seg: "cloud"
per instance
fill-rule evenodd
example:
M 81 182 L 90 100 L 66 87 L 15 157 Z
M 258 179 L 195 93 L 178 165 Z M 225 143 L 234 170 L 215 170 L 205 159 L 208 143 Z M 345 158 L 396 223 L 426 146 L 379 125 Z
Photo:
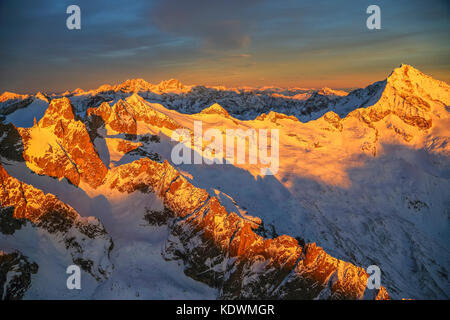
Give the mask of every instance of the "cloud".
M 203 1 L 201 0 L 180 1 L 172 0 L 164 0 L 157 3 L 151 10 L 150 17 L 152 22 L 163 31 L 173 35 L 193 38 L 198 41 L 206 48 L 220 50 L 245 48 L 250 44 L 251 40 L 250 32 L 255 21 L 256 17 L 253 17 L 249 12 L 254 6 L 265 2 L 261 0 L 248 0 L 244 1 L 232 0 Z
M 426 63 L 436 69 L 448 70 L 448 35 L 450 6 L 448 0 L 435 0 L 432 6 L 418 0 L 378 1 L 382 9 L 382 32 L 369 32 L 365 26 L 367 5 L 371 4 L 370 0 L 351 0 L 347 1 L 317 0 L 310 2 L 294 0 L 275 1 L 269 0 L 131 0 L 126 2 L 117 0 L 40 0 L 0 0 L 0 35 L 1 39 L 0 62 L 0 90 L 21 91 L 87 86 L 91 83 L 115 82 L 136 76 L 156 81 L 169 77 L 190 76 L 193 82 L 202 82 L 194 77 L 216 76 L 218 80 L 227 79 L 227 74 L 246 67 L 246 72 L 240 72 L 239 82 L 249 84 L 262 77 L 278 82 L 290 77 L 297 80 L 324 77 L 332 72 L 346 73 L 354 69 L 360 72 L 371 72 L 377 68 L 390 65 L 395 66 L 407 59 L 410 64 L 418 63 L 419 68 Z M 82 30 L 72 31 L 66 29 L 66 7 L 70 4 L 80 5 L 82 17 Z
M 249 54 L 231 54 L 230 57 L 235 58 L 249 58 L 252 56 Z

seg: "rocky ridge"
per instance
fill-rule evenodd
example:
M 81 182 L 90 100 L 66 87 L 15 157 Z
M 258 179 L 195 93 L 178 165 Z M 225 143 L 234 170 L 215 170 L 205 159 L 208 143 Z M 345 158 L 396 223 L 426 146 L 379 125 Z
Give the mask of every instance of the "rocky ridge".
M 227 212 L 216 197 L 209 196 L 206 190 L 195 187 L 167 162 L 159 163 L 146 159 L 141 159 L 132 163 L 116 167 L 110 171 L 105 181 L 110 188 L 129 193 L 143 188 L 147 192 L 154 192 L 162 198 L 166 209 L 158 218 L 169 225 L 170 234 L 163 252 L 166 259 L 179 259 L 184 262 L 186 275 L 218 288 L 222 298 L 229 299 L 264 299 L 275 298 L 298 299 L 360 299 L 367 297 L 378 299 L 389 299 L 385 287 L 369 294 L 366 286 L 368 275 L 364 269 L 334 258 L 312 242 L 301 247 L 295 239 L 286 235 L 271 239 L 264 239 L 253 231 L 259 226 L 256 222 L 245 219 L 233 212 Z M 152 215 L 158 214 L 153 212 L 146 218 L 153 222 Z
M 0 232 L 7 240 L 9 235 L 13 235 L 18 231 L 27 226 L 47 234 L 47 240 L 39 240 L 44 242 L 49 241 L 67 251 L 71 257 L 74 264 L 78 265 L 98 281 L 103 281 L 111 274 L 112 266 L 109 260 L 109 253 L 113 247 L 113 243 L 100 221 L 93 217 L 83 218 L 73 208 L 60 201 L 56 196 L 42 191 L 30 185 L 24 183 L 10 176 L 0 164 Z M 4 264 L 11 260 L 5 259 Z M 92 250 L 97 247 L 100 250 Z
M 162 212 L 150 211 L 145 218 L 150 224 L 167 225 L 170 232 L 163 254 L 166 260 L 183 260 L 186 275 L 219 289 L 221 298 L 249 298 L 336 299 L 389 298 L 384 288 L 376 292 L 366 292 L 367 273 L 362 268 L 332 257 L 314 243 L 301 243 L 289 236 L 262 237 L 256 231 L 261 225 L 258 219 L 249 219 L 226 209 L 217 198 L 210 195 L 206 190 L 196 187 L 167 162 L 159 163 L 146 158 L 110 169 L 100 160 L 93 142 L 97 129 L 104 125 L 119 134 L 137 135 L 140 122 L 171 130 L 183 127 L 177 122 L 155 108 L 135 92 L 131 95 L 114 103 L 104 102 L 99 107 L 87 109 L 86 127 L 68 98 L 53 99 L 43 118 L 30 129 L 1 124 L 0 133 L 2 144 L 1 157 L 21 161 L 21 149 L 28 166 L 37 173 L 59 178 L 65 177 L 75 185 L 85 182 L 92 188 L 108 188 L 124 193 L 156 193 L 164 202 L 165 208 Z M 405 142 L 412 145 L 415 136 L 428 136 L 427 147 L 447 151 L 445 132 L 440 135 L 432 135 L 448 117 L 448 106 L 450 102 L 449 87 L 446 83 L 435 80 L 406 65 L 401 65 L 385 80 L 346 95 L 336 94 L 332 102 L 317 93 L 311 93 L 315 98 L 304 104 L 312 103 L 310 112 L 326 113 L 313 124 L 323 130 L 348 134 L 350 130 L 363 141 L 362 148 L 375 158 L 378 154 L 377 141 L 381 135 L 389 134 L 383 126 L 403 137 Z M 283 126 L 286 121 L 301 125 L 296 116 L 271 111 L 256 118 L 256 122 L 268 120 L 278 126 Z M 200 113 L 232 117 L 225 108 L 215 104 Z M 420 246 L 417 261 L 425 266 L 433 259 L 434 251 L 428 256 Z M 418 211 L 431 209 L 432 205 L 416 200 L 409 203 Z M 117 138 L 124 152 L 135 150 L 136 146 Z M 124 91 L 136 91 L 130 87 L 145 85 L 137 82 Z M 320 150 L 324 147 L 317 141 L 312 148 Z M 15 228 L 16 222 L 7 222 L 7 228 Z M 23 201 L 17 201 L 19 212 L 24 205 Z M 21 183 L 12 185 L 20 190 Z M 1 212 L 10 212 L 7 206 Z M 292 133 L 292 139 L 299 137 Z
M 19 132 L 22 138 L 24 151 L 23 156 L 29 167 L 38 174 L 44 174 L 58 178 L 66 178 L 73 184 L 78 185 L 82 179 L 92 186 L 95 187 L 101 184 L 104 176 L 106 175 L 107 169 L 99 157 L 93 145 L 88 132 L 83 122 L 76 120 L 70 101 L 66 98 L 52 100 L 42 119 L 31 128 L 19 128 Z

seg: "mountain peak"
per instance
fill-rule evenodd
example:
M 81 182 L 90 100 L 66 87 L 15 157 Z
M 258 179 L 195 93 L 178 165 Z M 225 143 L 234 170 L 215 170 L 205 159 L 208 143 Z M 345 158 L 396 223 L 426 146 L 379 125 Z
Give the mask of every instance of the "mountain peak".
M 402 91 L 404 96 L 412 96 L 424 98 L 422 92 L 427 92 L 427 94 L 435 100 L 440 100 L 447 104 L 449 100 L 450 85 L 443 81 L 437 80 L 430 76 L 409 65 L 403 64 L 401 66 L 393 70 L 386 80 L 386 87 L 389 87 L 398 91 Z
M 439 114 L 442 112 L 446 112 L 444 107 L 450 103 L 450 86 L 442 81 L 436 80 L 413 67 L 409 65 L 403 64 L 395 68 L 385 80 L 373 84 L 361 90 L 356 90 L 349 95 L 353 98 L 358 97 L 359 101 L 364 101 L 357 109 L 353 109 L 354 114 L 362 114 L 366 121 L 376 122 L 384 118 L 390 114 L 394 114 L 405 123 L 422 130 L 428 129 L 433 126 L 433 114 Z M 435 102 L 440 100 L 440 104 Z
M 402 73 L 406 74 L 410 71 L 418 73 L 422 73 L 419 70 L 410 65 L 406 64 L 401 64 L 401 65 L 393 70 L 392 73 Z
M 53 99 L 50 103 L 43 117 L 39 122 L 39 126 L 46 127 L 55 123 L 62 118 L 66 120 L 74 120 L 75 118 L 74 114 L 70 100 L 66 96 L 58 99 Z
M 35 96 L 36 99 L 39 99 L 43 101 L 48 103 L 49 101 L 46 96 L 39 91 Z
M 121 90 L 125 92 L 131 92 L 148 91 L 154 86 L 141 78 L 137 78 L 135 79 L 129 79 L 115 87 L 116 91 Z
M 161 91 L 177 90 L 181 90 L 185 87 L 184 86 L 179 80 L 175 79 L 171 78 L 173 79 L 165 80 L 161 81 L 157 86 L 158 90 Z
M 222 115 L 228 117 L 229 115 L 229 114 L 226 109 L 225 109 L 220 105 L 217 103 L 215 103 L 210 106 L 204 109 L 199 113 L 202 114 L 213 114 Z
M 422 72 L 410 65 L 405 64 L 401 64 L 399 67 L 395 68 L 387 78 L 387 82 L 391 84 L 397 84 L 400 82 L 420 82 L 424 80 L 425 79 L 432 79 L 431 77 L 424 74 Z
M 73 91 L 71 92 L 74 94 L 82 94 L 86 92 L 82 89 L 80 88 L 78 88 Z

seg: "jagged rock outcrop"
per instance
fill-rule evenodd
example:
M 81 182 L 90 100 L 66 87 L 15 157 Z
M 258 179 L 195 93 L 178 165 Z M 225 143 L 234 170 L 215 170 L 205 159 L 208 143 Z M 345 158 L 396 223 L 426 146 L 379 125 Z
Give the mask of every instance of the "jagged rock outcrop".
M 115 131 L 119 132 L 132 134 L 136 134 L 137 130 L 137 126 L 136 121 L 133 117 L 131 112 L 131 106 L 124 101 L 120 99 L 112 108 L 112 115 L 113 115 L 112 119 L 106 119 L 105 123 L 108 123 Z M 89 115 L 89 109 L 88 112 Z
M 66 177 L 73 185 L 78 185 L 82 179 L 94 188 L 101 184 L 104 176 L 106 175 L 107 169 L 99 157 L 93 145 L 89 135 L 83 122 L 76 120 L 69 99 L 65 98 L 52 100 L 42 119 L 31 128 L 20 128 L 19 132 L 22 138 L 24 150 L 23 156 L 29 168 L 37 173 L 59 178 Z
M 244 219 L 233 212 L 227 212 L 216 197 L 210 197 L 206 190 L 195 187 L 182 176 L 168 162 L 158 163 L 144 158 L 132 163 L 113 168 L 105 179 L 106 183 L 110 188 L 129 193 L 139 190 L 145 192 L 154 192 L 162 198 L 166 209 L 164 213 L 170 227 L 170 235 L 163 253 L 166 259 L 182 259 L 185 265 L 185 273 L 196 280 L 204 282 L 211 286 L 219 288 L 222 298 L 229 299 L 281 298 L 300 299 L 363 299 L 365 291 L 368 275 L 364 269 L 331 257 L 314 244 L 308 244 L 304 247 L 300 246 L 295 238 L 285 235 L 272 239 L 265 239 L 254 232 L 258 225 L 253 221 Z M 147 222 L 164 220 L 160 213 L 154 220 L 151 212 L 146 215 Z M 375 298 L 388 298 L 384 288 L 375 294 Z
M 74 263 L 90 274 L 99 281 L 105 280 L 109 276 L 112 266 L 108 257 L 113 245 L 112 239 L 108 235 L 102 224 L 95 217 L 83 218 L 71 207 L 59 200 L 56 196 L 42 191 L 30 185 L 24 183 L 10 176 L 0 164 L 0 202 L 1 206 L 0 215 L 0 232 L 5 235 L 11 235 L 28 223 L 34 228 L 47 232 L 50 240 L 63 246 L 70 254 Z
M 268 120 L 273 123 L 277 124 L 277 121 L 281 119 L 287 119 L 292 120 L 297 122 L 298 120 L 297 118 L 293 116 L 289 116 L 281 113 L 273 112 L 275 111 L 271 111 L 267 114 L 264 113 L 257 117 L 255 120 L 263 121 Z
M 330 125 L 333 129 L 338 131 L 342 131 L 343 129 L 342 119 L 337 114 L 332 111 L 328 111 L 323 117 L 323 118 L 326 122 L 330 124 Z
M 152 108 L 150 104 L 137 94 L 133 94 L 132 96 L 126 99 L 126 101 L 120 100 L 111 107 L 108 103 L 103 103 L 99 108 L 91 108 L 87 110 L 87 116 L 98 116 L 103 120 L 104 124 L 108 126 L 113 130 L 120 133 L 135 134 L 137 133 L 137 122 L 141 121 L 152 126 L 159 128 L 166 128 L 170 130 L 174 130 L 183 127 L 166 115 Z M 92 121 L 89 118 L 88 121 Z
M 11 123 L 6 124 L 0 123 L 0 142 L 1 146 L 0 151 L 0 156 L 6 159 L 10 160 L 19 161 L 23 161 L 23 148 L 22 139 L 17 128 Z
M 27 176 L 15 161 L 25 160 L 28 167 L 38 174 L 67 179 L 79 188 L 52 181 L 68 189 L 61 192 L 83 192 L 105 209 L 114 204 L 114 213 L 124 214 L 121 224 L 126 220 L 128 204 L 136 205 L 135 215 L 145 212 L 143 219 L 160 231 L 168 225 L 169 234 L 162 253 L 166 260 L 182 260 L 187 276 L 219 289 L 220 298 L 351 299 L 389 299 L 386 289 L 371 291 L 365 290 L 368 274 L 356 265 L 378 264 L 383 271 L 383 282 L 392 297 L 448 298 L 448 237 L 447 218 L 449 140 L 448 129 L 450 90 L 448 85 L 424 75 L 412 67 L 404 65 L 394 70 L 387 79 L 348 93 L 330 90 L 255 88 L 234 89 L 185 86 L 174 80 L 155 87 L 141 79 L 131 80 L 117 86 L 103 86 L 97 90 L 67 92 L 64 99 L 53 99 L 44 117 L 29 130 L 0 123 L 1 160 L 12 168 L 14 173 Z M 256 175 L 253 166 L 199 167 L 179 166 L 182 175 L 166 162 L 159 163 L 145 159 L 125 164 L 142 156 L 159 161 L 170 154 L 170 144 L 166 138 L 183 123 L 191 131 L 193 120 L 204 119 L 204 131 L 219 124 L 224 129 L 231 127 L 280 129 L 280 158 L 278 175 L 273 179 Z M 61 204 L 32 191 L 19 182 L 6 190 L 17 189 L 4 199 L 9 205 L 0 207 L 0 233 L 10 235 L 31 225 L 56 235 L 76 220 L 50 216 L 46 220 L 40 210 L 46 206 L 66 212 Z M 264 232 L 262 222 L 245 214 L 247 210 L 258 214 L 269 226 L 276 226 L 278 232 L 297 237 Z M 232 210 L 214 190 L 227 193 L 244 206 Z M 163 209 L 152 208 L 154 195 L 145 196 L 153 191 L 165 205 Z M 64 238 L 69 251 L 75 253 L 77 245 Z M 78 195 L 69 194 L 70 201 L 78 201 Z M 209 190 L 197 188 L 184 177 Z M 113 217 L 104 224 L 115 226 Z M 90 263 L 76 260 L 88 269 Z M 165 107 L 148 101 L 161 101 Z M 190 115 L 175 112 L 165 108 L 171 108 Z M 153 139 L 161 144 L 145 143 Z M 104 164 L 99 161 L 97 147 Z M 82 208 L 92 208 L 90 202 Z M 34 174 L 30 181 L 38 181 Z M 102 212 L 99 217 L 110 217 Z
M 28 258 L 18 251 L 7 253 L 0 250 L 0 300 L 21 300 L 31 284 L 31 275 L 37 273 L 39 268 L 35 262 L 31 262 Z

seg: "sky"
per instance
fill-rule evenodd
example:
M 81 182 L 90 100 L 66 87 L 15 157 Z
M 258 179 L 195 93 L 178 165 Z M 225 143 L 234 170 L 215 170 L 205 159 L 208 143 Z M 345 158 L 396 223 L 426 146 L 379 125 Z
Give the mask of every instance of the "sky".
M 237 86 L 269 86 L 318 88 L 327 86 L 335 89 L 363 87 L 385 78 L 396 67 L 403 63 L 409 64 L 436 78 L 450 83 L 450 0 L 398 0 L 394 1 L 354 0 L 275 1 L 271 0 L 131 0 L 127 1 L 101 0 L 78 1 L 74 0 L 0 0 L 0 92 L 7 91 L 22 93 L 66 91 L 77 88 L 92 89 L 102 84 L 117 84 L 132 78 L 142 78 L 153 84 L 173 77 L 186 84 Z M 66 26 L 67 6 L 77 4 L 81 10 L 81 30 L 69 30 Z M 366 26 L 367 6 L 377 4 L 381 10 L 381 30 L 369 30 Z

